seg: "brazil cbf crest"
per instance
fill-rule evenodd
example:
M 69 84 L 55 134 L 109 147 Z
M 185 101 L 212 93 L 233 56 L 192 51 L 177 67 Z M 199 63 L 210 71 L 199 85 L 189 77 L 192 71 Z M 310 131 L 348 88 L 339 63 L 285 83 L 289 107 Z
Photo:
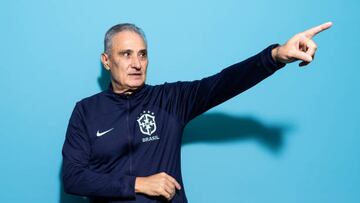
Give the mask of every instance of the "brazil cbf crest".
M 139 116 L 137 120 L 140 130 L 142 134 L 147 135 L 147 137 L 142 138 L 142 141 L 145 142 L 161 139 L 156 135 L 152 135 L 156 132 L 157 127 L 155 119 L 155 115 L 153 112 L 149 111 L 143 111 Z

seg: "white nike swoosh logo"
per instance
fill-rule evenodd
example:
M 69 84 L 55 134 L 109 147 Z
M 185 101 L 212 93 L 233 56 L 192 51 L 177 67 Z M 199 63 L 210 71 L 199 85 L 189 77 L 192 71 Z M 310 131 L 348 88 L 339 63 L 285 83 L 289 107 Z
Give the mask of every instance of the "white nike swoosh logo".
M 99 137 L 113 130 L 115 128 L 112 128 L 108 130 L 100 133 L 99 130 L 97 131 L 96 136 Z

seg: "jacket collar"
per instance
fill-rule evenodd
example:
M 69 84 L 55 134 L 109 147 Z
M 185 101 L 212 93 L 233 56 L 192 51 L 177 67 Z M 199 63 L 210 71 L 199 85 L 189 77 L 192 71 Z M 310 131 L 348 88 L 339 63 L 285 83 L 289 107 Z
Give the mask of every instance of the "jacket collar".
M 106 93 L 107 93 L 117 98 L 129 99 L 134 98 L 141 95 L 145 92 L 145 89 L 147 89 L 148 85 L 145 84 L 140 87 L 132 92 L 131 94 L 121 93 L 115 93 L 113 89 L 112 83 L 110 82 L 106 91 Z

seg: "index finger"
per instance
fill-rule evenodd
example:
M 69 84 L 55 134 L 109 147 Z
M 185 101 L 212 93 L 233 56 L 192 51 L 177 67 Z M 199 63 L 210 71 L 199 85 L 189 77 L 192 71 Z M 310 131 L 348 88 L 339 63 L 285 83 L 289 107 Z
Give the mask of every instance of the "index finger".
M 315 27 L 309 29 L 303 32 L 307 37 L 311 38 L 318 34 L 319 33 L 331 27 L 332 26 L 332 22 L 329 22 L 322 24 Z

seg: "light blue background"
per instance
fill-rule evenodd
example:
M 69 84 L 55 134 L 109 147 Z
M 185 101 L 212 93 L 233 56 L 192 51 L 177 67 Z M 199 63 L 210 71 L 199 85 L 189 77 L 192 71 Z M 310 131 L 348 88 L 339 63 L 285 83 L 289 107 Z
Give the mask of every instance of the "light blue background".
M 133 22 L 145 30 L 149 44 L 150 60 L 148 78 L 148 84 L 157 84 L 169 81 L 198 79 L 216 73 L 225 67 L 257 53 L 272 43 L 283 43 L 294 34 L 326 21 L 334 21 L 334 27 L 315 38 L 319 48 L 314 62 L 306 69 L 298 68 L 296 63 L 287 66 L 252 89 L 217 107 L 195 121 L 187 128 L 182 153 L 182 168 L 187 195 L 190 202 L 248 202 L 252 203 L 275 202 L 279 203 L 300 202 L 360 202 L 360 141 L 359 126 L 360 100 L 359 87 L 360 7 L 359 1 L 349 0 L 291 1 L 287 0 L 215 1 L 117 1 L 23 0 L 11 1 L 2 0 L 0 4 L 0 54 L 1 58 L 0 85 L 1 90 L 0 113 L 0 202 L 75 203 L 85 200 L 62 194 L 59 176 L 61 161 L 61 149 L 68 120 L 76 101 L 100 91 L 98 80 L 102 73 L 99 57 L 103 47 L 103 35 L 110 26 L 120 22 Z

